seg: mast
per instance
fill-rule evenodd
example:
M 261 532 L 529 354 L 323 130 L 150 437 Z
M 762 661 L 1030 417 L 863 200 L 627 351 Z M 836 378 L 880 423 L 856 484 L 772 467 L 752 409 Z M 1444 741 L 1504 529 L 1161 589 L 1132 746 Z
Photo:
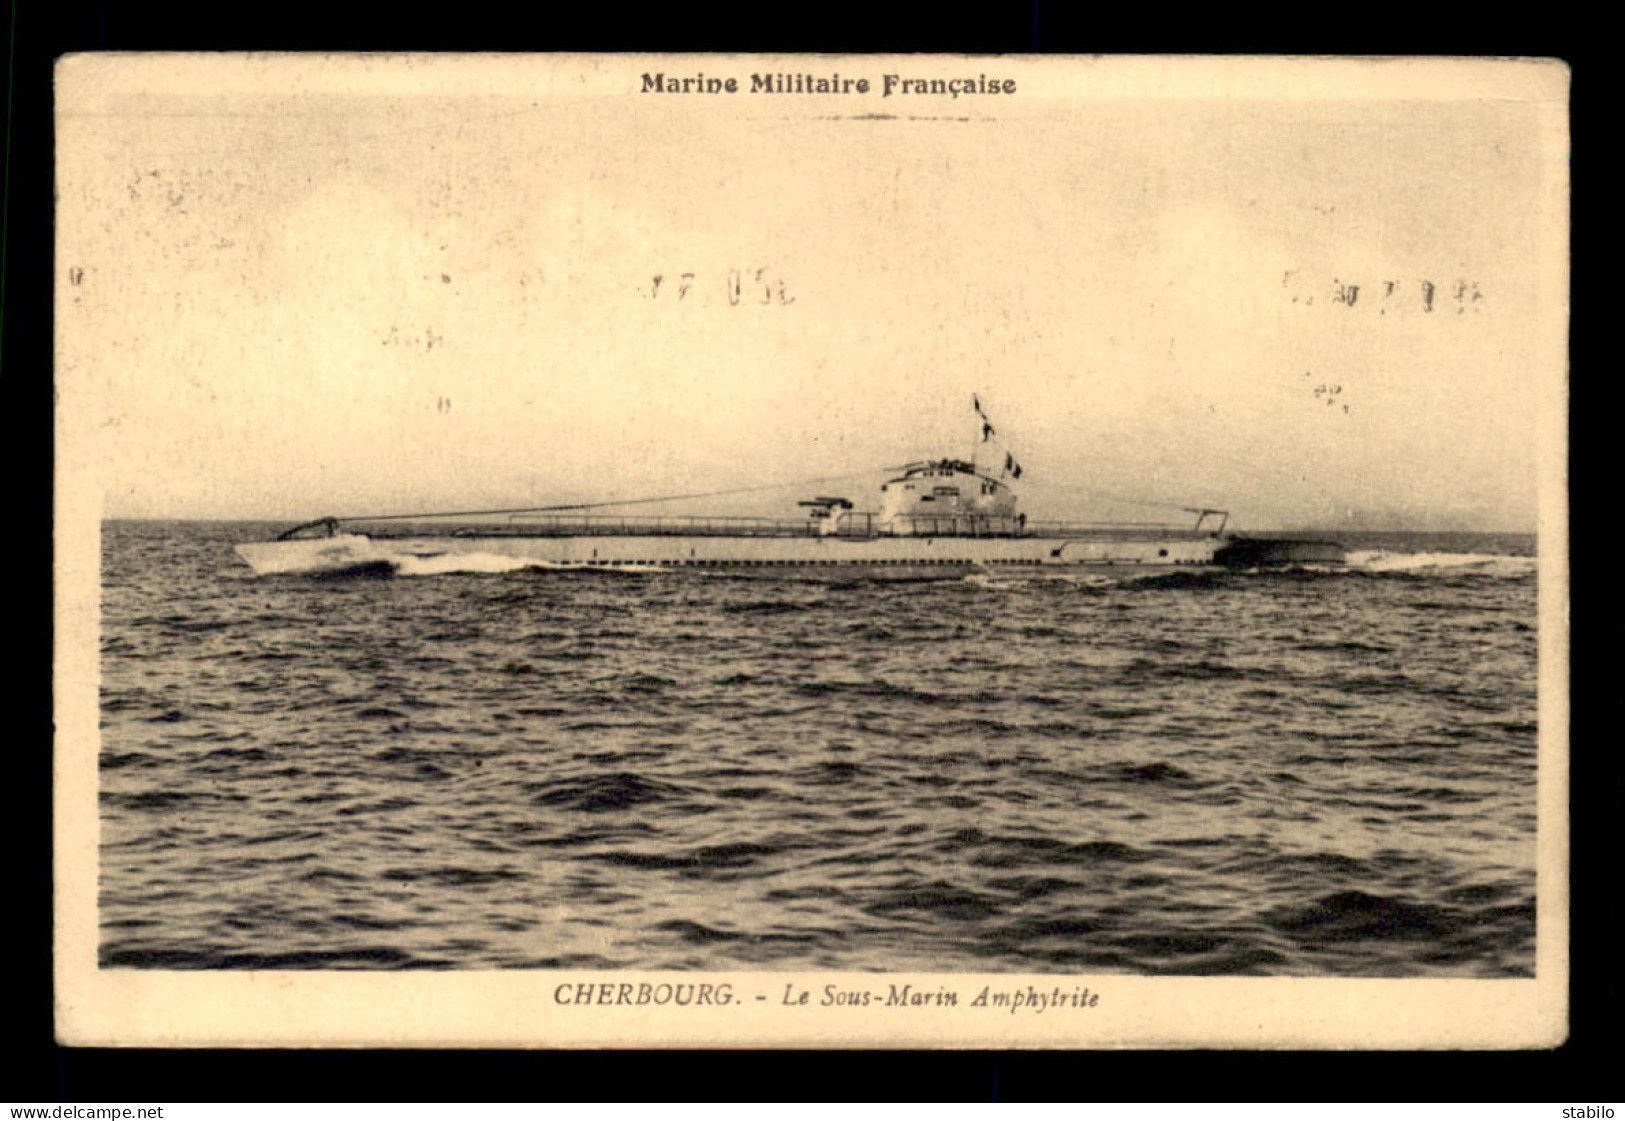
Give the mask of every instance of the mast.
M 982 412 L 978 394 L 973 393 L 972 398 L 974 410 L 978 418 L 972 445 L 972 452 L 969 458 L 973 474 L 977 473 L 977 454 L 983 438 L 982 431 L 982 426 L 985 422 L 985 416 Z
M 977 443 L 978 449 L 981 443 L 994 442 L 996 448 L 1004 453 L 1004 459 L 1000 466 L 1000 482 L 1009 477 L 1019 479 L 1023 471 L 1007 447 L 1000 441 L 995 440 L 997 433 L 984 410 L 977 394 L 973 393 L 973 408 L 977 415 L 979 424 L 979 439 Z M 976 469 L 976 457 L 974 453 L 971 461 L 974 472 Z

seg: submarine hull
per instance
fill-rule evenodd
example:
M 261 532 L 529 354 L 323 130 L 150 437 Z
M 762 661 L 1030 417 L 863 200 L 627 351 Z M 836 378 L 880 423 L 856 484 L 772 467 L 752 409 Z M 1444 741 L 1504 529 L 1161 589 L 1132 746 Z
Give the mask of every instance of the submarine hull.
M 1297 539 L 1231 538 L 1214 553 L 1214 563 L 1229 568 L 1289 567 L 1314 564 L 1343 564 L 1347 553 L 1343 546 L 1334 542 Z
M 385 566 L 404 572 L 436 570 L 476 557 L 546 568 L 723 572 L 790 579 L 953 579 L 980 572 L 1018 575 L 1135 574 L 1341 562 L 1342 548 L 1328 543 L 1232 538 L 1210 535 L 1159 538 L 925 537 L 844 537 L 796 538 L 652 535 L 476 535 L 375 537 L 354 534 L 238 545 L 237 554 L 259 574 L 312 574 L 374 572 Z

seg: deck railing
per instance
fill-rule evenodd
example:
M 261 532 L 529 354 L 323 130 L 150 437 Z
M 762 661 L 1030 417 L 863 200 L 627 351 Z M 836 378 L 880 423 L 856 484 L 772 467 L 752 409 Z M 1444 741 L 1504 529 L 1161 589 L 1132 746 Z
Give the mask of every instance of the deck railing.
M 718 516 L 560 515 L 518 515 L 510 520 L 510 531 L 530 535 L 563 536 L 607 535 L 682 535 L 747 537 L 813 537 L 819 535 L 820 522 L 809 518 L 785 518 Z

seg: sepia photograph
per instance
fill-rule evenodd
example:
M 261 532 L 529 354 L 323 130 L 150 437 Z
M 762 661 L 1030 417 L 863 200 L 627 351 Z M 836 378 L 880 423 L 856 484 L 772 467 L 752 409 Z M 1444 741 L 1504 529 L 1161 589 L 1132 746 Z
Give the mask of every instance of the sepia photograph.
M 58 1034 L 108 1044 L 343 1042 L 877 1046 L 1551 1046 L 1562 1040 L 1566 978 L 1566 595 L 1567 69 L 1545 60 L 672 55 L 129 55 L 74 55 L 57 64 Z

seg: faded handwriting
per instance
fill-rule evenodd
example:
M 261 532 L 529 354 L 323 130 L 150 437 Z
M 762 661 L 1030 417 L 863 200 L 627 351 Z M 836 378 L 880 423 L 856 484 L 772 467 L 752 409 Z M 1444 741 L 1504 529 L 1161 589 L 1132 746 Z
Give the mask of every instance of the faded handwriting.
M 732 268 L 723 273 L 701 275 L 694 272 L 664 273 L 655 274 L 644 288 L 645 298 L 666 302 L 703 304 L 722 299 L 730 306 L 787 306 L 796 302 L 796 297 L 790 294 L 786 281 L 767 267 L 750 269 Z
M 1315 399 L 1324 403 L 1327 407 L 1340 410 L 1339 415 L 1351 414 L 1350 404 L 1343 398 L 1344 388 L 1341 384 L 1321 381 L 1314 385 L 1312 392 Z M 1305 371 L 1303 377 L 1308 378 L 1314 378 L 1312 371 Z
M 1282 276 L 1281 284 L 1291 303 L 1304 307 L 1330 305 L 1379 316 L 1395 315 L 1476 314 L 1481 313 L 1484 296 L 1478 281 L 1461 278 L 1442 283 L 1428 278 L 1385 278 L 1373 281 L 1338 277 L 1319 279 L 1305 278 L 1300 270 L 1287 270 Z
M 392 325 L 381 341 L 381 345 L 416 349 L 431 350 L 445 342 L 444 336 L 439 335 L 431 328 L 426 327 L 421 335 L 415 334 L 403 334 L 398 326 Z

